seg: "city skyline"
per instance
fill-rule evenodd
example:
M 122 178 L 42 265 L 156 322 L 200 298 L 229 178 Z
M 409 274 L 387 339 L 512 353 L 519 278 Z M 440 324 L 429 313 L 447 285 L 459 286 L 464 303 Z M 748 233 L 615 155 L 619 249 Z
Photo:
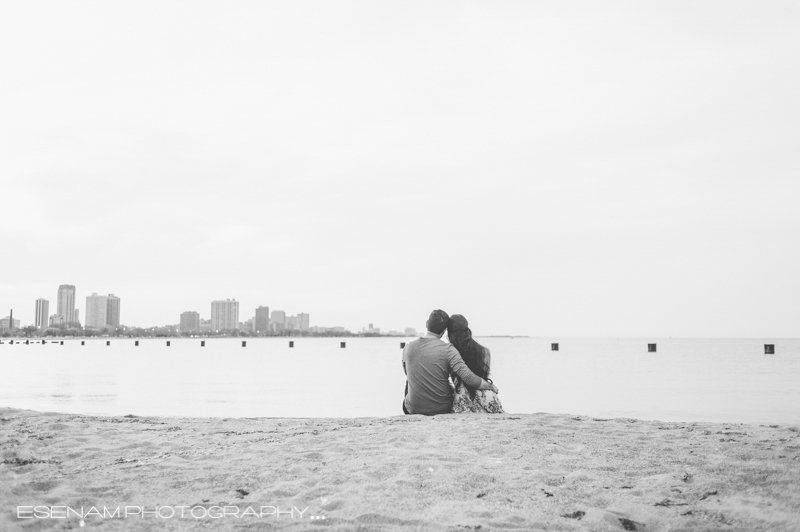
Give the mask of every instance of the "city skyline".
M 272 310 L 267 306 L 260 305 L 254 309 L 252 317 L 242 320 L 240 316 L 240 302 L 234 298 L 230 299 L 211 301 L 211 310 L 206 321 L 198 311 L 181 311 L 178 321 L 159 324 L 155 327 L 169 327 L 176 326 L 180 332 L 217 332 L 241 330 L 258 333 L 281 333 L 285 331 L 312 332 L 339 332 L 348 333 L 359 330 L 336 325 L 310 325 L 310 313 L 301 312 L 295 315 L 289 315 L 283 310 Z M 87 296 L 85 308 L 86 323 L 81 324 L 79 320 L 80 309 L 75 307 L 76 285 L 59 285 L 57 293 L 58 313 L 51 315 L 45 320 L 50 302 L 44 298 L 36 298 L 35 303 L 35 316 L 33 326 L 40 330 L 63 327 L 80 327 L 97 330 L 122 326 L 148 328 L 154 325 L 133 324 L 121 322 L 121 298 L 113 294 L 99 295 L 95 292 Z M 417 331 L 414 327 L 384 329 L 385 334 L 398 335 L 402 332 Z M 368 327 L 361 327 L 361 332 L 372 334 L 380 334 L 380 328 L 374 328 L 371 322 Z M 25 323 L 17 315 L 14 319 L 14 324 Z M 71 316 L 71 320 L 66 320 L 63 316 Z M 13 328 L 20 328 L 18 324 Z

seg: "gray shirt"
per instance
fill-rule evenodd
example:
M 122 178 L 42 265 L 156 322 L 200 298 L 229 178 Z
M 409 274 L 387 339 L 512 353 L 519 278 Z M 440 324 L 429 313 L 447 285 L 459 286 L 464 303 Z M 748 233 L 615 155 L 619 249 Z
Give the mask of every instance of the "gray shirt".
M 482 383 L 482 379 L 470 371 L 456 349 L 451 345 L 434 336 L 426 336 L 408 343 L 403 351 L 403 366 L 407 376 L 408 392 L 404 402 L 406 409 L 412 414 L 424 414 L 429 415 L 447 413 L 451 411 L 453 400 L 453 389 L 449 381 L 450 372 L 456 374 L 469 388 L 478 389 Z

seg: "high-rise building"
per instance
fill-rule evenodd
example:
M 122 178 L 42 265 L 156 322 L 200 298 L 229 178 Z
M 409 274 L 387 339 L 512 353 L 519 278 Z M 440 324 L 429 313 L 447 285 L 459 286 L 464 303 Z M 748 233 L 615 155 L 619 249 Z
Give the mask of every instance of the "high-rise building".
M 76 321 L 74 316 L 75 308 L 75 285 L 60 285 L 58 291 L 56 314 L 60 316 L 63 323 L 71 323 Z
M 120 324 L 120 298 L 110 293 L 107 297 L 106 320 L 106 325 L 110 327 L 118 327 Z
M 198 332 L 200 329 L 200 317 L 198 312 L 194 311 L 186 311 L 181 314 L 180 319 L 180 327 L 179 325 L 180 332 Z
M 212 331 L 239 330 L 239 301 L 229 299 L 223 300 L 212 301 L 211 308 L 211 321 Z
M 74 322 L 73 320 L 74 325 L 79 326 L 80 324 L 80 314 L 79 309 L 75 309 L 74 312 Z
M 310 327 L 309 320 L 309 314 L 303 313 L 297 314 L 298 324 L 299 330 L 304 331 L 308 331 Z
M 100 296 L 94 293 L 90 296 L 86 297 L 86 320 L 85 327 L 99 329 L 105 327 L 118 327 L 120 324 L 121 302 L 120 298 L 111 294 L 104 296 Z M 73 313 L 73 318 L 77 319 L 77 313 Z
M 269 307 L 260 306 L 255 310 L 254 327 L 254 331 L 259 334 L 265 334 L 269 329 L 270 324 L 269 311 Z
M 42 298 L 36 299 L 35 325 L 37 329 L 43 329 L 48 327 L 49 313 L 49 301 Z
M 86 297 L 85 320 L 85 327 L 99 329 L 105 327 L 107 314 L 107 296 L 100 296 L 95 293 Z
M 13 325 L 13 329 L 20 329 L 20 321 L 16 319 L 12 319 L 9 315 L 4 318 L 0 319 L 0 330 L 10 330 Z
M 286 318 L 285 311 L 276 310 L 271 312 L 270 325 L 273 331 L 279 332 L 285 329 L 286 323 Z

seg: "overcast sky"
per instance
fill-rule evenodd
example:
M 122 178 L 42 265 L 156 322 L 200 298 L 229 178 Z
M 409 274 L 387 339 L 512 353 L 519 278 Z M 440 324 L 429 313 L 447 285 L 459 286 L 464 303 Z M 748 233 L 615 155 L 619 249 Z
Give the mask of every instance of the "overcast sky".
M 120 295 L 122 323 L 143 326 L 178 323 L 181 311 L 196 310 L 207 320 L 212 299 L 239 299 L 242 322 L 260 305 L 310 316 L 311 325 L 421 329 L 433 307 L 467 316 L 474 333 L 554 336 L 799 337 L 800 321 L 800 2 L 785 2 L 326 2 L 58 2 L 2 2 L 0 15 L 0 201 L 3 225 L 0 305 L 27 324 L 34 322 L 35 298 L 46 297 L 54 314 L 58 284 L 76 284 L 81 319 L 90 293 Z

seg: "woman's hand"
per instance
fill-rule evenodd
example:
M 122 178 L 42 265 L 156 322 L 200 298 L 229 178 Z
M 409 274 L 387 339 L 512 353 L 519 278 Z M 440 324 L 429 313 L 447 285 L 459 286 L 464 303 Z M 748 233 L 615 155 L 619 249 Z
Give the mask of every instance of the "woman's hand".
M 490 390 L 494 392 L 495 393 L 499 393 L 499 389 L 489 380 L 482 379 L 482 383 L 479 389 L 482 390 Z

